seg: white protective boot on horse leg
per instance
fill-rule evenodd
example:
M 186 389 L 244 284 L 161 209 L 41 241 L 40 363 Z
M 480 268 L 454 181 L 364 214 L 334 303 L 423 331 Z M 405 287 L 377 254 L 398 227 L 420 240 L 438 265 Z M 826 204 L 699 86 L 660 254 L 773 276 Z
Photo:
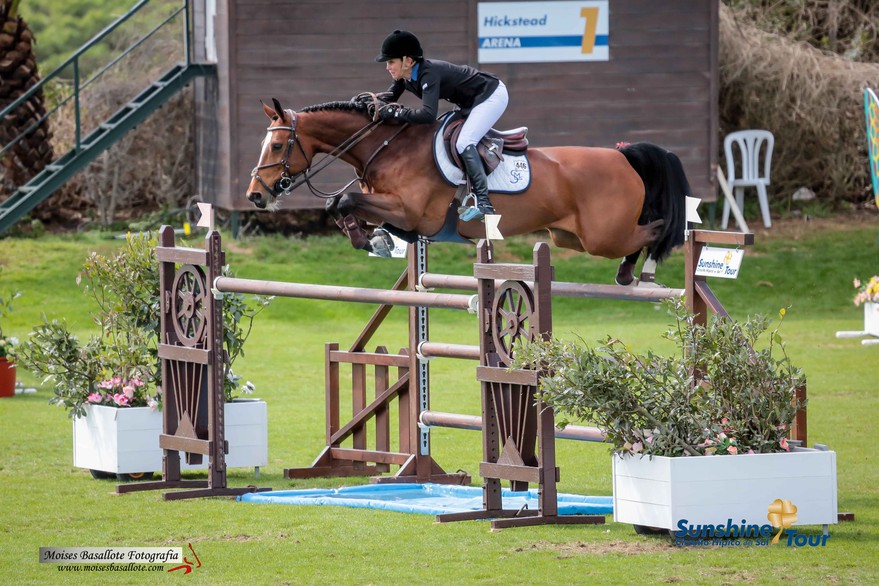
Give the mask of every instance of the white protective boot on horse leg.
M 655 282 L 655 275 L 657 263 L 652 257 L 648 255 L 644 262 L 639 278 L 634 278 L 634 271 L 640 252 L 639 251 L 623 258 L 619 265 L 615 281 L 618 285 L 625 286 L 654 287 L 665 287 Z
M 643 265 L 639 278 L 638 286 L 641 287 L 664 288 L 664 285 L 655 282 L 655 274 L 657 266 L 656 262 L 652 257 L 648 255 Z
M 470 144 L 460 154 L 461 159 L 464 164 L 465 170 L 469 180 L 475 202 L 475 208 L 466 207 L 462 211 L 459 207 L 459 216 L 465 221 L 473 219 L 483 220 L 485 215 L 494 215 L 496 212 L 489 200 L 486 173 L 475 145 Z
M 391 258 L 396 245 L 388 231 L 383 228 L 379 227 L 374 229 L 364 249 L 382 258 Z

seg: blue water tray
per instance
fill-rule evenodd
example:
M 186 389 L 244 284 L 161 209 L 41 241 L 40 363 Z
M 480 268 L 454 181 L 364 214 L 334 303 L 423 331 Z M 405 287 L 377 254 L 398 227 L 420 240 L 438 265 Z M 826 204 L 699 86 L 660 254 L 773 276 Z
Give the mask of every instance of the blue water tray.
M 332 489 L 310 489 L 249 493 L 239 496 L 238 500 L 243 502 L 300 505 L 323 505 L 378 509 L 409 513 L 435 515 L 450 513 L 483 510 L 483 492 L 481 487 L 452 486 L 428 483 L 422 484 L 387 484 L 374 484 Z M 612 497 L 565 494 L 559 493 L 558 498 L 558 510 L 560 515 L 603 515 L 613 513 Z M 503 508 L 516 510 L 526 507 L 535 511 L 538 507 L 538 491 L 534 489 L 523 492 L 514 492 L 508 489 L 502 489 Z

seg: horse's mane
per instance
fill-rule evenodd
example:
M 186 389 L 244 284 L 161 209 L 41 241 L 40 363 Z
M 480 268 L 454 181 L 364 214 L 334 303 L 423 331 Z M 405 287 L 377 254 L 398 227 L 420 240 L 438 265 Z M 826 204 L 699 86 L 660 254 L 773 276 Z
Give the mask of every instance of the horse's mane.
M 366 103 L 358 100 L 359 101 L 333 101 L 306 107 L 301 110 L 303 112 L 313 112 L 329 110 L 336 111 L 345 111 L 356 112 L 364 115 L 365 116 L 369 116 L 368 107 Z

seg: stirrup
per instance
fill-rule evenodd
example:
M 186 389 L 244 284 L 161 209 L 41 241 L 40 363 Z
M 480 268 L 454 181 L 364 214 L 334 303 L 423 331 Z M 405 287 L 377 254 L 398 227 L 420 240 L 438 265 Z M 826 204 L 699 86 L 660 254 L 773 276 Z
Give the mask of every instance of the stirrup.
M 459 217 L 462 221 L 472 221 L 470 220 L 484 221 L 485 213 L 480 210 L 476 207 L 476 196 L 472 192 L 463 198 L 461 207 L 460 205 L 457 210 Z M 467 201 L 471 202 L 469 205 Z

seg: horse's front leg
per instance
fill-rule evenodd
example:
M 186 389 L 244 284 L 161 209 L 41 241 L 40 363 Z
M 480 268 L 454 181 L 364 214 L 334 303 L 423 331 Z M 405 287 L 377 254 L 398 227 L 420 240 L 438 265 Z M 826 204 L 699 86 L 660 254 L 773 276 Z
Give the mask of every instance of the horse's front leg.
M 391 257 L 395 244 L 388 231 L 380 227 L 375 228 L 371 235 L 367 234 L 362 222 L 355 213 L 359 211 L 363 213 L 359 205 L 362 200 L 359 193 L 349 193 L 332 199 L 327 204 L 327 210 L 334 218 L 337 224 L 349 238 L 356 249 L 362 249 L 382 257 Z
M 350 240 L 354 249 L 363 249 L 367 247 L 369 242 L 367 234 L 360 221 L 353 215 L 350 203 L 345 199 L 347 195 L 339 195 L 327 200 L 325 206 L 325 211 L 332 217 L 339 228 Z

